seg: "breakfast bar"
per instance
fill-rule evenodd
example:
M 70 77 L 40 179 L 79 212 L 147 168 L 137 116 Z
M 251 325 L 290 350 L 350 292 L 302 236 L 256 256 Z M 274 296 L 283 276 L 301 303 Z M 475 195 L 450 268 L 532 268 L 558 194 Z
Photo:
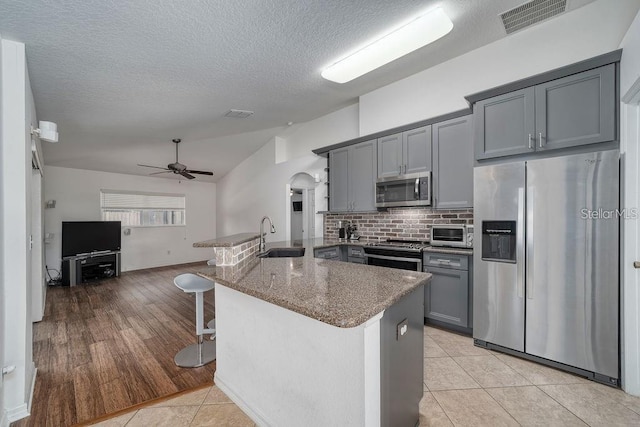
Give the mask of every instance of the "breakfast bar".
M 259 425 L 296 426 L 356 425 L 361 426 L 415 426 L 418 420 L 418 407 L 423 391 L 423 304 L 424 286 L 432 276 L 427 273 L 413 272 L 313 258 L 314 241 L 302 243 L 298 257 L 263 257 L 259 254 L 244 259 L 235 265 L 210 267 L 199 273 L 216 282 L 215 297 L 217 332 L 217 357 L 216 384 Z M 266 251 L 292 247 L 287 241 L 269 244 Z

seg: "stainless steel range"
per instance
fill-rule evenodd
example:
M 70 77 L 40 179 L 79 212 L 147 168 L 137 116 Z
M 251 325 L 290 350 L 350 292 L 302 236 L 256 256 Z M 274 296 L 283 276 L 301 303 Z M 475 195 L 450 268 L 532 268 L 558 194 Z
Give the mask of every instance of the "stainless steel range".
M 388 239 L 388 241 L 371 243 L 364 247 L 366 262 L 369 265 L 388 267 L 416 271 L 422 271 L 422 250 L 428 247 L 428 243 L 421 241 L 398 240 Z

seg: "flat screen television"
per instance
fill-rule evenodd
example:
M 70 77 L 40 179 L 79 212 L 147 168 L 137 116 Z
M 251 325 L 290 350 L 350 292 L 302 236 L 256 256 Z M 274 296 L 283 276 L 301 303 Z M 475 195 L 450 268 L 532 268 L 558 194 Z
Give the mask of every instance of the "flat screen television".
M 62 222 L 62 257 L 75 256 L 75 255 L 102 251 L 116 251 L 121 249 L 121 221 L 75 221 L 73 222 Z

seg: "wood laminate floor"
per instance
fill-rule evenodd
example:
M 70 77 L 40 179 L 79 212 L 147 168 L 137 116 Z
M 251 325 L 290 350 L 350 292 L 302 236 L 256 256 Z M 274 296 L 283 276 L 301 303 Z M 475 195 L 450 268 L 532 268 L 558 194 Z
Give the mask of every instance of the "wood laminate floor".
M 207 384 L 212 384 L 215 362 L 200 368 L 179 368 L 173 361 L 175 354 L 184 347 L 195 342 L 195 297 L 179 290 L 173 283 L 174 276 L 187 272 L 195 272 L 206 265 L 202 262 L 123 273 L 121 277 L 75 287 L 48 288 L 44 319 L 33 328 L 33 353 L 37 372 L 31 416 L 11 425 L 16 427 L 31 426 L 67 426 L 86 421 L 153 399 Z M 210 320 L 214 316 L 213 291 L 205 294 L 205 320 Z

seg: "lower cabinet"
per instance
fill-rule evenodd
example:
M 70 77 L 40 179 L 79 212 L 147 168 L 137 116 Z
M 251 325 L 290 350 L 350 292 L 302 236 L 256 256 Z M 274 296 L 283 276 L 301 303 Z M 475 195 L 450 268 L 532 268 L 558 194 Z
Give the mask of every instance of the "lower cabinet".
M 337 260 L 349 262 L 351 263 L 366 264 L 364 249 L 362 246 L 353 245 L 353 246 L 338 245 L 336 246 L 320 248 L 314 250 L 314 257 L 319 258 Z
M 362 246 L 347 246 L 347 257 L 346 261 L 351 263 L 366 264 L 364 249 Z
M 441 326 L 450 326 L 459 331 L 470 332 L 472 325 L 472 267 L 471 256 L 425 252 L 423 270 L 432 274 L 432 279 L 425 287 L 425 319 Z
M 319 258 L 337 260 L 342 260 L 340 246 L 333 246 L 329 247 L 314 249 L 314 257 Z

